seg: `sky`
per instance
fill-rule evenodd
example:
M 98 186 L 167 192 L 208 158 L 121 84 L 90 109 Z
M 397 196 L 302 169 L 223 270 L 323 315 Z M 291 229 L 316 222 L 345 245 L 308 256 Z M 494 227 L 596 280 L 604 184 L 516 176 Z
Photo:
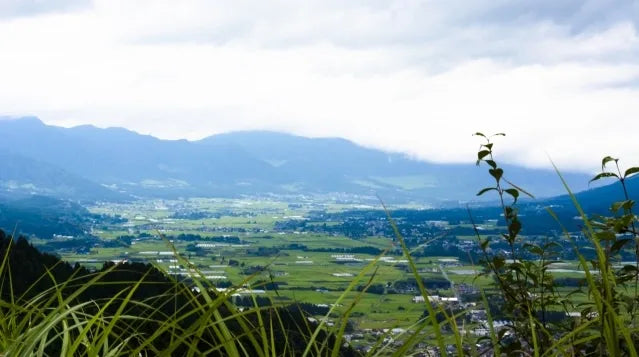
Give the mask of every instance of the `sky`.
M 0 115 L 35 115 L 48 124 L 64 126 L 91 124 L 100 127 L 119 126 L 161 138 L 194 140 L 218 133 L 240 130 L 274 130 L 312 137 L 338 136 L 369 147 L 406 153 L 414 158 L 442 162 L 468 162 L 474 159 L 479 142 L 472 132 L 505 132 L 508 136 L 497 139 L 495 150 L 500 160 L 536 167 L 548 167 L 551 159 L 565 170 L 596 171 L 603 155 L 620 156 L 622 165 L 639 165 L 639 1 L 556 1 L 456 0 L 440 1 L 348 0 L 271 1 L 249 0 L 220 1 L 80 0 L 0 0 Z

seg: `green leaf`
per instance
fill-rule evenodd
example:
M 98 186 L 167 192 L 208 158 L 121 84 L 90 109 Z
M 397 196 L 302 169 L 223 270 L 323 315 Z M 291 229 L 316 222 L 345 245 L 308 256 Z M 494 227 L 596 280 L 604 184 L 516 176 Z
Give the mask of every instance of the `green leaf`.
M 599 240 L 610 241 L 614 241 L 616 238 L 616 236 L 614 232 L 608 231 L 601 231 L 603 232 L 598 232 L 597 231 L 596 236 Z
M 497 165 L 495 161 L 491 160 L 484 160 L 484 162 L 485 162 L 489 165 L 494 169 L 498 168 L 497 167 Z
M 487 192 L 491 190 L 498 190 L 494 187 L 489 187 L 485 188 L 481 190 L 477 193 L 477 196 L 480 196 Z
M 611 207 L 611 210 L 616 213 L 619 209 L 623 208 L 625 210 L 629 210 L 633 207 L 635 202 L 632 200 L 625 200 L 627 201 L 614 202 Z
M 506 206 L 505 209 L 506 217 L 504 218 L 511 218 L 513 216 L 514 210 L 512 207 L 508 206 Z
M 505 259 L 501 256 L 495 256 L 492 261 L 493 264 L 496 269 L 498 269 L 502 268 L 505 264 Z
M 619 240 L 618 240 L 612 245 L 611 250 L 613 253 L 616 252 L 620 251 L 623 247 L 623 246 L 631 241 L 630 239 L 621 239 Z
M 519 196 L 519 191 L 516 189 L 513 188 L 509 189 L 505 189 L 504 191 L 512 196 L 514 200 L 513 204 L 516 203 Z
M 631 214 L 626 214 L 616 220 L 615 227 L 618 233 L 620 233 L 626 230 L 631 224 L 635 217 Z
M 477 136 L 486 137 L 483 133 L 479 132 L 476 132 L 476 133 L 472 135 Z
M 505 138 L 506 134 L 504 133 L 497 133 L 492 135 L 493 136 L 504 136 Z
M 508 331 L 508 329 L 504 328 L 503 328 L 498 331 L 498 336 L 499 340 L 503 339 L 503 338 Z
M 509 226 L 509 230 L 512 238 L 516 238 L 514 237 L 517 236 L 520 231 L 522 226 L 520 222 L 517 220 L 515 220 L 511 222 Z
M 535 199 L 535 196 L 525 190 L 519 186 L 514 184 L 506 179 L 504 179 L 509 185 L 516 189 L 520 192 L 523 193 L 533 199 Z
M 639 167 L 634 167 L 630 168 L 625 171 L 624 178 L 626 178 L 636 173 L 639 173 Z
M 540 256 L 544 254 L 544 252 L 542 248 L 534 244 L 525 243 L 524 248 L 528 249 L 528 251 L 532 253 Z
M 619 160 L 610 156 L 607 156 L 602 159 L 602 171 L 603 171 L 605 167 L 608 162 L 613 161 L 617 162 Z
M 558 242 L 552 241 L 550 242 L 549 242 L 544 245 L 544 249 L 548 250 L 550 248 L 555 247 L 560 248 L 561 246 Z
M 487 143 L 489 144 L 484 144 L 482 145 L 488 149 L 488 150 L 492 150 L 492 148 L 494 144 L 492 143 Z
M 488 150 L 482 150 L 478 152 L 478 161 L 482 160 L 485 157 L 490 154 L 490 151 Z
M 489 172 L 496 180 L 497 181 L 499 181 L 503 175 L 503 171 L 501 168 L 497 168 L 495 169 L 490 169 Z
M 615 177 L 619 179 L 618 175 L 610 172 L 602 172 L 589 181 L 589 183 L 600 179 L 606 177 Z

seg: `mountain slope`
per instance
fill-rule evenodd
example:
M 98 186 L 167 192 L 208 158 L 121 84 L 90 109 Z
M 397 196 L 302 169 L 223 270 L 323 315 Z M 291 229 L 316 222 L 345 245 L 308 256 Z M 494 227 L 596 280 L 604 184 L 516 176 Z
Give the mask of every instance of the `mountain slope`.
M 324 183 L 338 184 L 346 190 L 353 189 L 407 198 L 428 197 L 435 200 L 473 200 L 478 189 L 492 183 L 486 171 L 471 164 L 442 164 L 413 160 L 402 154 L 390 153 L 364 148 L 344 139 L 332 138 L 311 139 L 278 133 L 258 131 L 214 135 L 198 142 L 207 145 L 236 145 L 275 167 L 287 177 L 302 183 L 310 182 L 320 186 Z M 529 169 L 512 165 L 504 165 L 506 176 L 512 181 L 541 197 L 553 196 L 563 193 L 560 180 L 554 171 L 548 170 Z M 577 173 L 565 173 L 564 177 L 576 191 L 586 189 L 589 176 Z
M 51 238 L 54 234 L 77 236 L 85 234 L 85 231 L 89 229 L 93 217 L 86 209 L 78 204 L 69 201 L 61 200 L 43 196 L 32 196 L 23 199 L 7 201 L 0 201 L 0 228 L 9 231 L 16 229 L 18 233 L 30 235 L 35 235 L 41 238 Z
M 0 150 L 12 149 L 21 155 L 57 166 L 68 172 L 133 195 L 161 197 L 190 196 L 229 196 L 245 194 L 323 194 L 341 192 L 375 199 L 376 194 L 388 201 L 415 201 L 435 204 L 473 200 L 478 189 L 491 183 L 486 171 L 471 164 L 439 164 L 414 160 L 403 155 L 365 148 L 343 139 L 331 138 L 313 139 L 272 132 L 239 132 L 212 136 L 197 142 L 182 140 L 163 140 L 118 128 L 101 129 L 90 126 L 63 128 L 45 125 L 35 117 L 15 120 L 0 120 L 0 130 L 3 134 Z M 552 171 L 530 169 L 514 166 L 505 166 L 507 177 L 539 196 L 554 196 L 563 192 L 557 175 Z M 565 173 L 566 178 L 576 191 L 587 188 L 588 175 Z
M 126 199 L 126 195 L 113 191 L 80 176 L 69 172 L 54 165 L 29 158 L 25 156 L 11 153 L 0 149 L 0 196 L 15 197 L 20 197 L 35 194 L 82 201 L 107 200 L 114 201 Z
M 586 212 L 606 215 L 610 214 L 611 203 L 625 200 L 624 192 L 621 183 L 612 179 L 606 181 L 608 184 L 604 186 L 594 188 L 577 193 L 575 195 L 579 203 Z M 626 179 L 626 188 L 630 199 L 639 201 L 639 174 Z M 567 194 L 547 199 L 545 203 L 549 205 L 574 206 L 571 199 Z
M 35 117 L 26 119 L 0 121 L 0 130 L 6 133 L 0 147 L 11 148 L 27 156 L 59 165 L 69 171 L 105 183 L 151 179 L 163 179 L 169 177 L 176 179 L 191 178 L 203 179 L 208 177 L 222 180 L 230 175 L 235 176 L 249 176 L 250 170 L 256 169 L 268 169 L 268 165 L 253 159 L 238 149 L 229 146 L 212 150 L 202 150 L 196 145 L 185 140 L 170 141 L 139 134 L 120 128 L 101 129 L 90 126 L 80 126 L 69 129 L 45 125 Z

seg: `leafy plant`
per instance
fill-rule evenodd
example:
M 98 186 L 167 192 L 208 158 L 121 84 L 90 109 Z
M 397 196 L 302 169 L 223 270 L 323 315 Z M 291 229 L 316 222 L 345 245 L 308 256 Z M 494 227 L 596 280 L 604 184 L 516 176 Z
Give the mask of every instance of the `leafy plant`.
M 559 245 L 547 240 L 542 244 L 527 243 L 521 235 L 522 224 L 518 216 L 517 203 L 521 193 L 534 198 L 523 189 L 507 180 L 504 171 L 494 159 L 492 138 L 505 134 L 487 136 L 481 133 L 475 133 L 486 141 L 480 145 L 477 156 L 477 164 L 489 165 L 488 171 L 496 185 L 479 190 L 478 196 L 494 190 L 501 203 L 506 231 L 501 237 L 510 247 L 510 252 L 493 252 L 490 248 L 490 240 L 481 238 L 479 231 L 475 229 L 484 258 L 485 274 L 493 277 L 498 293 L 498 297 L 512 322 L 509 332 L 514 336 L 506 345 L 494 346 L 505 352 L 541 355 L 597 353 L 607 355 L 636 354 L 635 344 L 638 342 L 635 325 L 639 263 L 639 244 L 635 227 L 636 216 L 631 212 L 635 202 L 629 199 L 625 179 L 639 172 L 639 168 L 630 168 L 622 175 L 616 158 L 607 157 L 602 160 L 602 172 L 594 177 L 592 181 L 612 176 L 620 180 L 626 200 L 613 203 L 611 207 L 612 216 L 587 217 L 558 170 L 556 170 L 576 208 L 584 225 L 582 233 L 592 244 L 597 257 L 588 263 L 571 236 L 564 228 L 564 236 L 571 242 L 584 271 L 588 298 L 587 303 L 577 303 L 572 297 L 584 292 L 580 289 L 567 296 L 562 296 L 558 291 L 554 276 L 548 271 L 551 264 L 558 263 L 556 249 Z M 636 266 L 627 265 L 617 269 L 612 261 L 634 237 L 635 243 Z M 546 316 L 549 309 L 564 311 L 568 314 L 576 309 L 580 311 L 581 319 L 571 320 L 567 317 L 559 323 L 547 321 Z M 617 173 L 606 171 L 606 163 L 615 162 Z M 634 294 L 629 295 L 625 287 L 634 279 Z M 547 207 L 548 213 L 561 223 L 552 210 Z M 525 251 L 529 259 L 520 259 Z
M 495 159 L 493 150 L 494 146 L 493 138 L 506 135 L 501 133 L 488 136 L 479 132 L 474 134 L 484 139 L 477 154 L 477 165 L 484 164 L 488 165 L 488 173 L 494 179 L 495 185 L 480 190 L 477 195 L 480 196 L 492 191 L 496 193 L 503 211 L 502 216 L 507 231 L 500 235 L 510 248 L 510 252 L 493 252 L 490 248 L 490 238 L 482 238 L 474 223 L 476 233 L 483 254 L 486 273 L 492 276 L 501 293 L 501 301 L 505 310 L 512 320 L 511 332 L 516 334 L 517 339 L 512 339 L 507 346 L 501 346 L 503 351 L 512 353 L 532 348 L 542 351 L 552 338 L 546 316 L 549 307 L 561 304 L 561 300 L 556 291 L 552 276 L 548 271 L 550 264 L 558 262 L 553 258 L 557 255 L 554 250 L 559 245 L 548 241 L 541 245 L 525 242 L 521 234 L 522 224 L 519 217 L 517 204 L 521 194 L 534 198 L 530 193 L 508 180 L 504 172 Z M 528 252 L 534 259 L 524 260 L 520 257 L 523 251 Z M 502 335 L 508 330 L 501 330 Z
M 634 279 L 634 293 L 630 300 L 625 296 L 619 297 L 625 300 L 626 308 L 630 310 L 633 323 L 635 323 L 639 294 L 639 238 L 635 223 L 637 219 L 633 212 L 635 201 L 630 199 L 626 183 L 626 180 L 639 172 L 639 167 L 632 167 L 626 170 L 623 174 L 619 166 L 619 159 L 607 156 L 602 159 L 601 172 L 594 177 L 590 182 L 606 178 L 614 178 L 619 182 L 623 190 L 624 200 L 612 203 L 611 210 L 613 216 L 609 217 L 594 217 L 593 224 L 596 229 L 599 239 L 605 241 L 606 260 L 617 254 L 628 244 L 634 242 L 634 247 L 636 259 L 635 266 L 630 265 L 626 265 L 620 270 L 616 272 L 617 284 L 625 284 Z M 608 169 L 607 164 L 614 163 L 615 172 Z

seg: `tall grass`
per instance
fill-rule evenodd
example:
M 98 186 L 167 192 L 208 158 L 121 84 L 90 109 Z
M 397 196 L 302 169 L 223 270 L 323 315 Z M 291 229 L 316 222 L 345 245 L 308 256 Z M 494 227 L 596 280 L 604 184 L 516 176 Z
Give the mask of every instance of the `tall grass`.
M 149 281 L 149 271 L 136 280 L 112 280 L 121 267 L 115 264 L 88 275 L 74 275 L 63 281 L 57 281 L 52 267 L 39 279 L 48 282 L 48 289 L 37 291 L 35 281 L 24 294 L 14 295 L 10 259 L 13 243 L 8 244 L 0 265 L 0 292 L 6 292 L 0 303 L 0 356 L 168 356 L 177 355 L 192 356 L 209 355 L 232 356 L 335 356 L 357 354 L 344 340 L 351 313 L 374 281 L 378 262 L 388 249 L 371 261 L 352 280 L 323 318 L 312 324 L 299 308 L 282 306 L 272 300 L 269 306 L 260 305 L 254 296 L 252 307 L 241 309 L 232 304 L 232 295 L 243 286 L 250 286 L 257 273 L 227 291 L 219 291 L 185 258 L 166 240 L 181 265 L 185 265 L 190 274 L 185 281 L 178 281 L 165 271 L 168 283 L 161 283 L 162 289 L 154 296 L 137 297 L 140 291 L 159 282 Z M 629 199 L 624 180 L 639 170 L 630 169 L 623 175 L 599 174 L 595 179 L 616 176 L 624 187 L 625 201 L 612 204 L 614 216 L 595 219 L 586 214 L 560 173 L 556 170 L 583 223 L 583 232 L 597 255 L 591 262 L 586 259 L 552 210 L 547 211 L 562 229 L 565 239 L 571 242 L 585 277 L 584 292 L 588 298 L 588 304 L 576 304 L 558 293 L 556 283 L 547 269 L 553 257 L 553 244 L 532 245 L 519 236 L 522 224 L 517 212 L 519 194 L 531 196 L 528 192 L 507 180 L 507 175 L 495 160 L 491 138 L 479 133 L 485 140 L 478 153 L 478 163 L 487 164 L 495 185 L 481 190 L 478 195 L 495 192 L 503 209 L 505 229 L 502 237 L 511 248 L 508 257 L 491 252 L 489 240 L 482 237 L 469 212 L 483 256 L 478 274 L 491 277 L 494 283 L 489 289 L 480 289 L 480 303 L 486 311 L 488 336 L 473 337 L 465 323 L 467 311 L 455 312 L 432 302 L 409 249 L 388 209 L 381 203 L 424 302 L 425 316 L 396 338 L 402 340 L 399 346 L 384 342 L 385 334 L 366 352 L 367 356 L 400 356 L 436 350 L 440 354 L 483 356 L 493 355 L 568 356 L 588 355 L 613 356 L 637 356 L 638 328 L 636 319 L 639 255 L 635 267 L 614 268 L 611 260 L 627 244 L 634 243 L 639 254 L 639 242 L 635 228 L 636 217 L 632 212 L 634 202 Z M 581 317 L 562 324 L 546 322 L 546 311 L 552 308 L 581 312 Z M 497 299 L 510 322 L 506 327 L 495 327 L 491 302 Z M 95 300 L 83 298 L 90 290 L 115 285 L 118 290 L 109 296 Z M 524 250 L 540 258 L 528 261 L 520 259 Z M 326 325 L 328 318 L 341 313 L 332 328 Z M 433 349 L 421 350 L 418 344 L 432 341 Z M 633 239 L 624 238 L 629 233 Z

